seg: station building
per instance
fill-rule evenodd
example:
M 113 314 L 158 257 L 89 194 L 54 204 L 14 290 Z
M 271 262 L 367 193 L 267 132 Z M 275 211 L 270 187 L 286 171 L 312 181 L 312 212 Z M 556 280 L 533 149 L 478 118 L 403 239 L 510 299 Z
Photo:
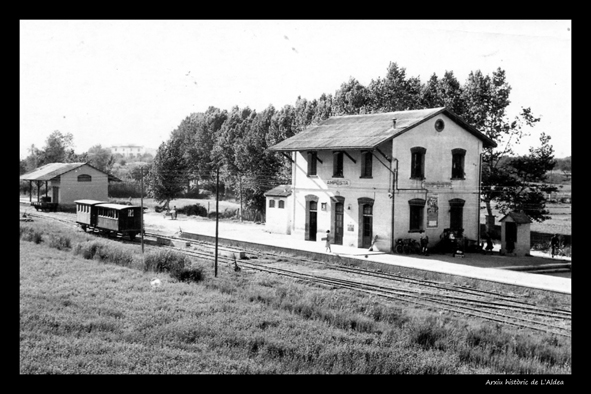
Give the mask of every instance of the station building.
M 391 253 L 397 238 L 419 238 L 421 229 L 428 235 L 432 245 L 440 239 L 444 229 L 463 230 L 465 238 L 475 240 L 479 238 L 481 155 L 484 148 L 495 147 L 496 143 L 444 107 L 439 108 L 360 115 L 335 116 L 309 127 L 300 133 L 269 148 L 288 157 L 292 163 L 292 182 L 283 224 L 278 224 L 279 217 L 273 219 L 275 229 L 287 228 L 287 232 L 296 238 L 318 243 L 329 229 L 336 244 L 367 249 L 375 241 L 374 249 Z M 267 213 L 270 200 L 267 192 Z

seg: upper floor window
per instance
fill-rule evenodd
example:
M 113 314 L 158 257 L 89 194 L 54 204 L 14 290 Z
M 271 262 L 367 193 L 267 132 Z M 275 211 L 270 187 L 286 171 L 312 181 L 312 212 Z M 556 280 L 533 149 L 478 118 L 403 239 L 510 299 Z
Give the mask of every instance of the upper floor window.
M 361 177 L 364 178 L 372 178 L 372 153 L 369 151 L 362 151 L 361 154 Z
M 343 177 L 343 152 L 339 151 L 335 151 L 337 152 L 333 152 L 333 177 Z
M 77 179 L 78 182 L 90 182 L 92 181 L 92 177 L 90 175 L 86 174 L 82 174 L 78 176 Z
M 425 169 L 425 157 L 426 149 L 422 147 L 412 147 L 411 150 L 411 178 L 416 179 L 424 179 Z
M 313 152 L 309 151 L 308 153 L 307 151 L 308 166 L 307 176 L 313 176 L 317 175 L 317 152 Z
M 278 204 L 278 208 L 281 209 L 285 208 L 284 207 L 284 203 L 285 204 L 284 200 L 279 200 Z
M 274 208 L 275 206 L 275 200 L 271 200 L 273 199 L 269 200 L 269 208 Z
M 464 161 L 466 152 L 466 150 L 459 148 L 452 150 L 452 170 L 451 179 L 465 179 L 464 165 Z

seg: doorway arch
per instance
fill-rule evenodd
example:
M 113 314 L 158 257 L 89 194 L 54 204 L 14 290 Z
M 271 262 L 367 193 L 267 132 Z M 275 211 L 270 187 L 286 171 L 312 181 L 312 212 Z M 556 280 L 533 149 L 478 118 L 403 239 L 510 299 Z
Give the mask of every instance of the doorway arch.
M 368 248 L 371 246 L 373 235 L 373 213 L 374 199 L 362 197 L 358 199 L 359 210 L 359 244 L 361 248 Z

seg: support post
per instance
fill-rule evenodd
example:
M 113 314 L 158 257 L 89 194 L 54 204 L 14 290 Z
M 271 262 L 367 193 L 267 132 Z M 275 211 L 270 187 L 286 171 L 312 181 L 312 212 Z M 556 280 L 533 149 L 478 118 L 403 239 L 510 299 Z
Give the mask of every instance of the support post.
M 219 167 L 217 168 L 216 183 L 216 215 L 215 238 L 215 249 L 214 270 L 214 276 L 217 277 L 218 265 L 218 239 L 219 217 Z
M 242 177 L 241 175 L 239 180 L 240 196 L 240 208 L 239 217 L 241 223 L 243 220 L 243 200 L 242 195 Z
M 144 191 L 143 184 L 143 166 L 140 167 L 141 175 L 141 194 L 140 199 L 141 213 L 140 218 L 141 216 L 141 226 L 140 224 L 141 232 L 141 241 L 142 259 L 143 262 L 144 258 L 144 219 L 143 198 Z

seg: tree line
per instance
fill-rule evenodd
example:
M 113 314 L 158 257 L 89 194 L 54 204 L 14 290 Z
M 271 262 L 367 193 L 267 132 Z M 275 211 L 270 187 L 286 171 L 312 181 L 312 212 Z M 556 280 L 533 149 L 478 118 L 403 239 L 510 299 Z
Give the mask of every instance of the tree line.
M 481 191 L 481 198 L 490 216 L 494 207 L 503 213 L 513 210 L 522 210 L 537 222 L 548 218 L 545 206 L 545 194 L 557 189 L 547 182 L 546 175 L 556 164 L 550 137 L 543 132 L 539 134 L 539 146 L 531 147 L 527 155 L 516 156 L 513 149 L 539 120 L 529 107 L 521 107 L 520 113 L 511 118 L 507 113 L 511 88 L 506 79 L 505 71 L 499 68 L 487 76 L 479 70 L 470 72 L 465 82 L 461 84 L 452 71 L 446 71 L 441 78 L 434 74 L 424 83 L 417 77 L 409 77 L 403 67 L 391 62 L 387 68 L 385 77 L 373 78 L 366 87 L 352 76 L 332 94 L 323 93 L 316 99 L 297 98 L 294 105 L 284 105 L 280 110 L 271 105 L 262 111 L 234 106 L 229 111 L 211 106 L 204 112 L 190 114 L 170 133 L 170 137 L 160 145 L 152 162 L 144 168 L 146 187 L 153 198 L 167 206 L 170 201 L 181 196 L 192 188 L 202 187 L 214 190 L 218 169 L 220 176 L 220 189 L 231 191 L 248 208 L 264 212 L 265 203 L 264 192 L 278 185 L 291 183 L 291 168 L 289 160 L 278 152 L 269 152 L 267 148 L 298 133 L 308 126 L 322 121 L 332 116 L 376 113 L 442 107 L 446 107 L 497 143 L 497 147 L 484 149 Z M 76 155 L 67 147 L 72 140 L 66 135 L 61 137 L 64 157 L 67 161 Z M 54 144 L 48 141 L 45 158 L 52 156 Z M 32 160 L 40 160 L 38 151 Z
M 229 111 L 211 107 L 203 113 L 194 113 L 183 119 L 178 127 L 172 131 L 169 139 L 160 146 L 148 175 L 149 188 L 155 197 L 166 204 L 180 194 L 188 181 L 207 183 L 215 179 L 214 173 L 219 169 L 223 185 L 242 195 L 246 207 L 263 211 L 265 202 L 264 192 L 279 184 L 290 183 L 291 178 L 289 160 L 279 153 L 269 152 L 267 148 L 298 133 L 308 126 L 324 120 L 331 116 L 378 113 L 439 107 L 446 107 L 497 143 L 497 148 L 488 148 L 484 150 L 481 196 L 489 216 L 493 214 L 493 207 L 505 213 L 511 210 L 525 211 L 533 220 L 542 221 L 548 218 L 545 206 L 545 194 L 556 190 L 555 186 L 547 183 L 546 175 L 556 164 L 550 137 L 543 132 L 539 134 L 539 146 L 531 147 L 527 155 L 516 156 L 513 149 L 539 120 L 529 107 L 521 107 L 521 112 L 511 119 L 507 113 L 511 88 L 507 81 L 505 71 L 499 68 L 487 76 L 480 71 L 472 71 L 462 85 L 451 71 L 446 71 L 441 78 L 434 74 L 424 83 L 417 77 L 407 77 L 406 70 L 395 63 L 389 63 L 385 77 L 373 79 L 366 87 L 352 77 L 341 85 L 333 95 L 324 93 L 317 99 L 297 98 L 295 105 L 286 105 L 279 109 L 270 106 L 262 111 L 235 106 Z

